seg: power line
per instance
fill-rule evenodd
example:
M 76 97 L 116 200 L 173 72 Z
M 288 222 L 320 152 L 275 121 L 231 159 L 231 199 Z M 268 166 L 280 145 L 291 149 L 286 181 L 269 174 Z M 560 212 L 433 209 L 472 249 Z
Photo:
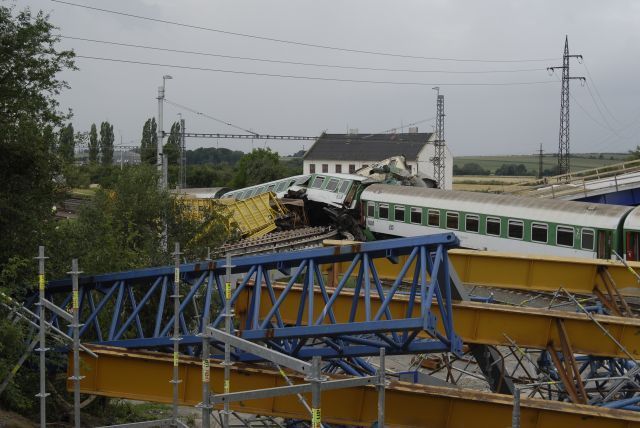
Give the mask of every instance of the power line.
M 196 110 L 191 108 L 169 100 L 164 97 L 164 101 L 169 104 L 174 106 L 204 117 L 226 125 L 246 132 L 255 136 L 260 135 L 257 133 L 252 131 L 223 120 L 219 119 Z
M 591 74 L 589 69 L 584 61 L 583 60 L 583 64 L 590 81 L 591 81 L 595 91 L 602 104 L 613 120 L 621 124 L 621 123 L 612 113 L 605 102 L 604 101 L 599 91 Z
M 369 134 L 362 137 L 360 138 L 362 139 L 366 139 L 374 136 L 391 132 L 397 130 L 397 127 L 393 127 L 379 132 Z M 435 117 L 432 117 L 428 118 L 417 121 L 404 125 L 405 127 L 409 127 L 417 125 L 426 122 L 432 121 L 437 118 Z
M 176 53 L 232 59 L 260 62 L 292 65 L 296 65 L 317 67 L 371 71 L 417 73 L 465 74 L 482 74 L 505 73 L 513 73 L 539 71 L 544 71 L 546 68 L 534 68 L 503 70 L 475 70 L 469 71 L 447 70 L 408 69 L 398 68 L 385 68 L 328 64 L 302 62 L 286 60 L 276 60 L 263 58 L 236 56 L 206 52 L 158 47 L 148 45 L 134 44 L 102 40 L 93 39 L 71 36 L 59 35 L 60 38 L 94 43 L 151 50 Z
M 557 83 L 552 81 L 507 82 L 489 83 L 491 82 L 469 83 L 435 83 L 368 80 L 332 78 L 313 76 L 294 75 L 254 72 L 235 70 L 221 69 L 158 63 L 111 58 L 80 55 L 76 55 L 75 58 L 87 59 L 141 65 L 156 66 L 172 68 L 214 72 L 245 75 L 285 78 L 307 80 L 326 81 L 356 83 L 415 86 L 513 86 L 532 85 Z
M 229 31 L 220 29 L 189 24 L 179 22 L 148 17 L 125 12 L 118 11 L 90 6 L 82 4 L 59 0 L 50 0 L 53 2 L 87 9 L 107 13 L 139 19 L 200 30 L 213 32 L 228 35 L 248 38 L 273 42 L 315 48 L 355 53 L 403 58 L 446 61 L 459 62 L 502 63 L 537 62 L 556 60 L 556 58 L 527 59 L 507 60 L 492 60 L 457 58 L 431 57 L 385 52 L 345 48 L 327 45 L 323 45 L 256 35 Z

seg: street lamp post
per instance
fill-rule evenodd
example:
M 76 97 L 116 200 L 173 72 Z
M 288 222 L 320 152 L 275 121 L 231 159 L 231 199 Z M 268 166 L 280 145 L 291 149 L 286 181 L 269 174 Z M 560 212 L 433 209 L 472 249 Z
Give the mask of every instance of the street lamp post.
M 163 125 L 163 108 L 165 93 L 165 88 L 166 80 L 173 78 L 169 75 L 162 75 L 162 86 L 158 87 L 158 112 L 157 135 L 157 166 L 160 177 L 160 189 L 166 189 L 168 183 L 167 174 L 167 170 L 164 166 L 166 161 L 163 154 L 163 140 L 164 136 Z

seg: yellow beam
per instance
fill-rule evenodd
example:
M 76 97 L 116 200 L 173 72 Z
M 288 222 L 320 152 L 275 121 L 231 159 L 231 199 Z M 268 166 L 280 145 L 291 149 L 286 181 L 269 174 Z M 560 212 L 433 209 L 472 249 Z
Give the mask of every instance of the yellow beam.
M 386 392 L 386 424 L 391 427 L 467 428 L 499 428 L 511 426 L 512 398 L 508 396 L 472 390 L 415 385 L 399 382 L 391 382 Z M 125 352 L 112 349 L 93 348 L 100 358 L 81 357 L 82 375 L 86 376 L 81 382 L 81 391 L 88 394 L 167 403 L 171 402 L 172 386 L 169 382 L 172 376 L 173 360 L 171 355 L 153 353 Z M 593 428 L 640 428 L 640 420 L 635 412 L 525 398 L 521 402 L 521 428 L 561 428 L 570 427 Z M 368 426 L 376 420 L 377 393 L 374 387 L 359 387 L 323 393 L 321 411 L 323 422 L 349 425 Z M 285 396 L 275 398 L 232 403 L 231 408 L 239 412 L 309 420 L 309 415 L 296 399 Z M 277 372 L 236 363 L 231 369 L 231 392 L 287 385 Z M 182 357 L 179 363 L 180 375 L 179 396 L 180 404 L 193 406 L 201 402 L 201 362 L 192 358 Z M 222 393 L 223 366 L 211 363 L 210 367 L 213 393 Z M 291 374 L 294 383 L 304 383 L 304 378 Z
M 561 351 L 556 319 L 562 319 L 574 350 L 577 353 L 599 356 L 629 358 L 586 315 L 572 312 L 469 302 L 458 302 L 453 305 L 454 328 L 465 343 L 492 345 L 509 345 L 505 335 L 512 339 L 521 347 L 543 349 L 550 343 L 559 351 Z M 598 315 L 593 316 L 636 358 L 640 358 L 640 319 Z M 294 287 L 281 306 L 281 314 L 285 323 L 294 324 L 296 319 L 302 291 L 300 287 Z M 354 293 L 350 290 L 343 290 L 332 308 L 338 323 L 347 323 Z M 406 316 L 408 300 L 407 295 L 396 295 L 390 305 L 390 310 L 394 319 Z M 235 308 L 236 313 L 240 321 L 240 326 L 244 326 L 250 299 L 250 289 L 238 298 Z M 263 286 L 262 291 L 260 313 L 264 318 L 272 307 L 268 293 Z M 325 305 L 320 290 L 315 290 L 314 305 L 314 319 L 318 317 Z M 361 300 L 356 315 L 356 321 L 364 321 L 364 305 Z M 380 306 L 380 298 L 372 296 L 372 313 L 376 313 Z M 281 294 L 283 286 L 277 283 L 274 287 L 277 297 Z M 419 316 L 419 310 L 415 307 L 413 316 Z M 306 308 L 302 320 L 307 320 Z M 438 328 L 444 332 L 442 324 Z
M 626 296 L 640 296 L 640 283 L 635 275 L 620 262 L 607 260 L 542 256 L 516 255 L 508 253 L 455 249 L 448 252 L 451 261 L 460 279 L 467 284 L 518 290 L 556 292 L 561 286 L 572 293 L 591 294 L 595 286 L 604 291 L 604 285 L 598 272 L 598 268 L 606 268 L 611 275 L 619 291 Z M 398 264 L 393 264 L 385 259 L 376 259 L 375 264 L 381 279 L 395 279 L 407 258 L 402 255 Z M 332 268 L 325 268 L 325 272 L 330 273 L 335 277 L 341 277 L 348 267 L 348 263 L 334 264 L 335 272 L 329 272 Z M 629 262 L 630 268 L 636 270 L 640 269 L 640 262 Z M 413 269 L 408 269 L 407 278 L 413 275 Z M 357 270 L 353 275 L 357 275 Z

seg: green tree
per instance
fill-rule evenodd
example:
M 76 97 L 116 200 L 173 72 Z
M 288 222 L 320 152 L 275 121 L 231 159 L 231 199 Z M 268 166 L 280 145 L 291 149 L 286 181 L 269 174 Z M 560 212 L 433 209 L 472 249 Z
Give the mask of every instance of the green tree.
M 101 161 L 103 165 L 111 165 L 113 161 L 114 147 L 114 138 L 113 125 L 106 121 L 101 123 L 100 138 L 100 151 L 102 155 Z
M 92 164 L 96 164 L 98 160 L 99 151 L 100 149 L 98 137 L 97 130 L 95 123 L 93 123 L 90 130 L 89 137 L 89 162 Z
M 172 124 L 170 132 L 168 137 L 167 142 L 164 146 L 163 151 L 164 156 L 166 157 L 169 165 L 177 165 L 179 160 L 181 139 L 180 134 L 180 123 L 176 121 Z
M 56 129 L 60 129 L 69 116 L 59 111 L 59 106 L 55 97 L 68 86 L 59 76 L 65 69 L 74 69 L 73 52 L 59 49 L 56 28 L 49 23 L 48 16 L 42 13 L 32 14 L 29 8 L 19 11 L 3 2 L 0 6 L 0 152 L 0 237 L 0 290 L 19 299 L 27 292 L 35 277 L 34 260 L 38 244 L 43 244 L 48 230 L 53 228 L 52 208 L 57 196 L 56 177 L 59 173 L 59 164 L 56 152 Z M 23 369 L 0 398 L 0 406 L 33 415 L 36 402 L 33 398 L 37 384 L 36 373 Z M 6 312 L 0 307 L 0 378 L 4 378 L 24 349 L 25 333 L 15 324 L 8 320 Z
M 153 165 L 157 164 L 157 125 L 154 117 L 146 120 L 143 129 L 141 141 L 141 162 Z
M 278 154 L 268 149 L 257 148 L 252 151 L 252 152 L 243 156 L 238 163 L 236 167 L 236 173 L 233 181 L 234 187 L 240 188 L 281 178 L 286 177 L 287 173 L 280 163 Z
M 74 159 L 75 143 L 74 132 L 74 128 L 70 122 L 68 125 L 62 128 L 59 135 L 58 144 L 58 151 L 60 156 L 65 163 L 69 164 L 73 163 Z

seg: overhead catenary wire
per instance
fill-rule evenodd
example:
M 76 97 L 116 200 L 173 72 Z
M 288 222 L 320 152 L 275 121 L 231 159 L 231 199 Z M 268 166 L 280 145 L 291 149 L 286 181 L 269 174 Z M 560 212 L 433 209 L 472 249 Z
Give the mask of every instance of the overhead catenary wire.
M 127 43 L 72 36 L 58 35 L 59 38 L 115 46 L 126 47 L 192 55 L 259 62 L 278 64 L 306 66 L 314 67 L 343 69 L 366 71 L 400 72 L 405 73 L 423 73 L 456 74 L 498 74 L 543 71 L 547 68 L 531 68 L 499 70 L 439 70 L 419 69 L 374 67 L 332 64 L 315 63 L 295 61 L 230 55 L 199 51 L 169 48 L 139 44 Z
M 584 67 L 588 77 L 591 82 L 596 94 L 601 102 L 603 106 L 613 120 L 620 124 L 622 124 L 611 111 L 600 94 L 600 93 L 591 74 L 586 62 L 585 63 L 584 59 L 582 64 Z
M 527 59 L 492 59 L 458 58 L 432 57 L 370 50 L 348 48 L 282 39 L 252 34 L 231 31 L 168 20 L 144 16 L 131 13 L 96 7 L 83 4 L 60 0 L 51 0 L 52 2 L 112 14 L 143 20 L 161 23 L 188 28 L 253 39 L 285 44 L 329 50 L 363 54 L 394 57 L 402 58 L 445 61 L 460 62 L 499 63 L 517 63 L 551 61 L 556 59 L 555 57 L 551 58 Z
M 75 58 L 114 62 L 181 69 L 233 74 L 282 78 L 306 80 L 325 81 L 352 83 L 381 84 L 386 85 L 421 86 L 518 86 L 529 85 L 554 84 L 557 82 L 551 81 L 500 82 L 459 82 L 439 83 L 400 81 L 376 80 L 335 78 L 316 76 L 295 75 L 274 73 L 253 72 L 247 71 L 191 66 L 130 60 L 115 58 L 102 57 L 83 55 L 76 55 Z
M 195 114 L 229 126 L 256 136 L 260 135 L 260 134 L 239 126 L 233 124 L 229 122 L 222 120 L 199 111 L 175 102 L 169 100 L 164 97 L 164 102 L 173 106 L 190 112 Z

